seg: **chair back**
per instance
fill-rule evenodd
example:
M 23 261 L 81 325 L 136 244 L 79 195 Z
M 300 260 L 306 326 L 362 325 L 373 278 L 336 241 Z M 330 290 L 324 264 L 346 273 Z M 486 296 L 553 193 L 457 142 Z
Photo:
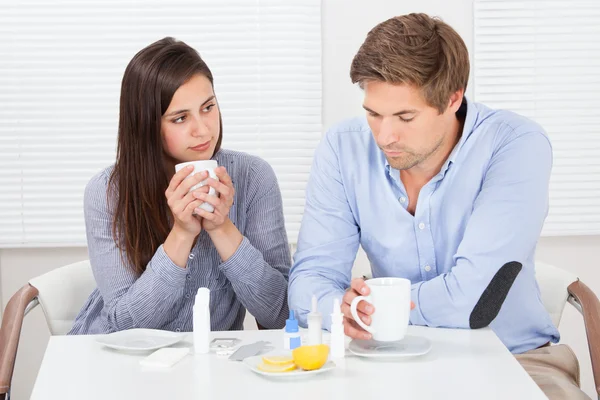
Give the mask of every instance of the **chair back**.
M 89 261 L 83 261 L 61 267 L 33 279 L 29 283 L 39 291 L 38 299 L 44 313 L 49 330 L 52 335 L 64 335 L 70 330 L 77 315 L 89 296 L 96 287 L 96 284 Z
M 569 285 L 578 280 L 578 276 L 571 273 L 546 263 L 536 261 L 535 265 L 536 279 L 540 289 L 542 303 L 549 314 L 555 326 L 558 327 L 569 295 L 568 289 Z

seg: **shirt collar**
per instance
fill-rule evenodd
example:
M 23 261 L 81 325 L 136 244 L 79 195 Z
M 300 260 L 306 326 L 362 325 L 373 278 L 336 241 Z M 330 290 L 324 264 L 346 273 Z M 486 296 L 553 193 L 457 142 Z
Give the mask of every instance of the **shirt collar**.
M 460 107 L 458 113 L 462 112 L 466 114 L 464 120 L 463 128 L 462 132 L 461 137 L 449 156 L 447 161 L 451 163 L 455 163 L 457 157 L 460 150 L 473 132 L 477 118 L 477 108 L 475 103 L 471 102 L 465 97 L 463 97 L 463 102 Z

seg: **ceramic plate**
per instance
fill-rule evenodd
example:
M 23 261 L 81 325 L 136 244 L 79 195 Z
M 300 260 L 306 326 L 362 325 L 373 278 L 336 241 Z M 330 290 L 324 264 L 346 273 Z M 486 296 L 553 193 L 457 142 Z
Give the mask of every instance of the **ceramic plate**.
M 249 367 L 252 371 L 258 374 L 274 378 L 279 378 L 283 379 L 290 378 L 302 378 L 307 377 L 329 371 L 335 368 L 337 366 L 331 361 L 327 361 L 320 369 L 308 371 L 300 369 L 299 368 L 295 370 L 286 372 L 268 372 L 257 369 L 259 364 L 263 363 L 262 358 L 264 356 L 252 356 L 254 357 L 249 357 L 243 360 L 243 363 Z
M 349 346 L 349 350 L 354 354 L 361 357 L 384 358 L 390 358 L 411 357 L 423 355 L 429 352 L 431 348 L 431 343 L 427 338 L 407 335 L 402 341 L 388 342 L 380 342 L 373 340 L 352 340 Z

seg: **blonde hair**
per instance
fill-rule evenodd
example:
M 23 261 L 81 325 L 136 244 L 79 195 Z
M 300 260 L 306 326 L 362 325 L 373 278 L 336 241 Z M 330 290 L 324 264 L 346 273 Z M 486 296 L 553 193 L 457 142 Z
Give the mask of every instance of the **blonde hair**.
M 469 55 L 465 43 L 455 30 L 438 18 L 433 18 L 425 14 L 420 13 L 400 16 L 392 18 L 379 24 L 371 30 L 352 61 L 350 76 L 353 83 L 357 83 L 362 87 L 364 82 L 372 80 L 396 84 L 410 84 L 420 89 L 427 104 L 442 113 L 446 110 L 451 94 L 459 90 L 466 90 L 469 74 Z

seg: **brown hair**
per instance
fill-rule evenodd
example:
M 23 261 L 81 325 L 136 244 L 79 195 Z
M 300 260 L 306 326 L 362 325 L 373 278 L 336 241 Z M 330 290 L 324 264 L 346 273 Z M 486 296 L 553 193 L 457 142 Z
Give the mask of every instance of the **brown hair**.
M 109 201 L 114 202 L 113 236 L 121 251 L 126 254 L 127 260 L 136 273 L 141 274 L 158 248 L 165 240 L 171 229 L 171 214 L 164 194 L 170 180 L 166 170 L 166 156 L 161 135 L 161 118 L 166 111 L 176 90 L 193 76 L 200 73 L 213 84 L 213 77 L 211 71 L 195 50 L 183 42 L 168 37 L 155 42 L 138 52 L 126 67 L 121 86 L 117 154 L 115 166 L 110 178 Z M 222 123 L 214 155 L 219 150 L 222 139 Z
M 469 75 L 469 56 L 465 43 L 454 29 L 439 19 L 420 13 L 395 17 L 381 23 L 372 29 L 352 61 L 350 75 L 352 82 L 360 85 L 369 80 L 381 81 L 396 84 L 410 84 L 420 89 L 426 102 L 441 113 L 445 112 L 451 94 L 461 89 L 466 89 Z

